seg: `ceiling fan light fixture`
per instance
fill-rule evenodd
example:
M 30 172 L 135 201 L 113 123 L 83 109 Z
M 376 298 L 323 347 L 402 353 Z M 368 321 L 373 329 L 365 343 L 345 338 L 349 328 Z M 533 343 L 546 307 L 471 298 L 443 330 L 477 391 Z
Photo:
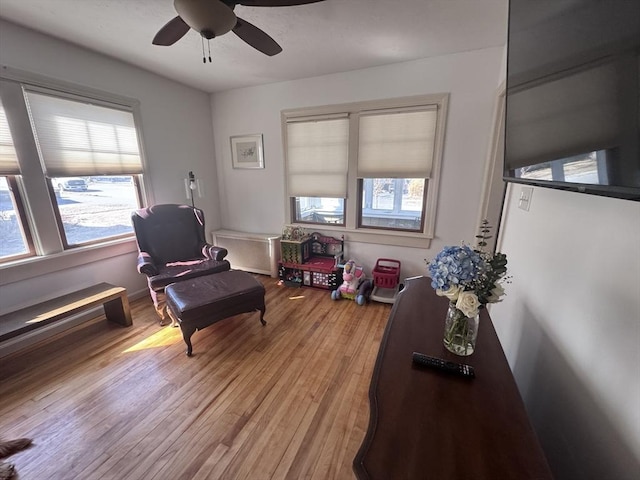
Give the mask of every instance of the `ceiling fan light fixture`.
M 276 55 L 282 51 L 282 47 L 262 29 L 241 18 L 236 16 L 233 10 L 238 5 L 265 7 L 271 7 L 301 5 L 319 2 L 325 0 L 174 0 L 174 7 L 178 15 L 165 24 L 156 34 L 152 41 L 153 45 L 167 46 L 172 45 L 183 37 L 191 28 L 199 33 L 203 41 L 203 61 L 206 62 L 204 51 L 204 39 L 210 40 L 231 31 L 247 44 L 268 56 Z
M 236 24 L 237 19 L 231 8 L 219 1 L 199 0 L 174 0 L 174 8 L 187 25 L 208 39 L 222 35 L 232 30 Z

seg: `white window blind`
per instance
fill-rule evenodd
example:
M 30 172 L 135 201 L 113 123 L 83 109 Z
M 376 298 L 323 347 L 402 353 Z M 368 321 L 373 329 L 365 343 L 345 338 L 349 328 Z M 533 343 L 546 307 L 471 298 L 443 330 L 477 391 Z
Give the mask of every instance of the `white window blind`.
M 289 195 L 293 197 L 323 197 L 346 198 L 347 190 L 349 119 L 345 117 L 299 121 L 288 121 L 287 126 L 287 174 Z
M 28 105 L 35 134 L 46 173 L 49 177 L 64 176 L 97 175 L 128 175 L 142 173 L 142 166 L 134 120 L 132 112 L 49 95 L 28 90 L 27 97 Z
M 0 100 L 0 175 L 15 175 L 20 174 L 20 170 L 15 149 L 4 108 Z
M 359 119 L 358 178 L 430 178 L 433 160 L 437 115 L 437 111 L 434 107 L 427 110 L 383 112 L 363 112 Z

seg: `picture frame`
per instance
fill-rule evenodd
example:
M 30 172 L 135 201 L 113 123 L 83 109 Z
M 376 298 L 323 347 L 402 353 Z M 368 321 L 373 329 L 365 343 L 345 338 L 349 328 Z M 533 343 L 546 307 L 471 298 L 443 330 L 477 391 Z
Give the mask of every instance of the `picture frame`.
M 232 157 L 233 169 L 264 169 L 263 134 L 250 134 L 230 137 Z

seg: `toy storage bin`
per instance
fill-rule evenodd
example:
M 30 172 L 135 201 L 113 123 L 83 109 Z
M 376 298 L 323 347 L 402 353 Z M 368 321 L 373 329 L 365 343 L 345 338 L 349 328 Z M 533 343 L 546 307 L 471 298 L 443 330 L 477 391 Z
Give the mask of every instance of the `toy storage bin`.
M 281 250 L 281 258 L 283 263 L 298 264 L 303 264 L 307 262 L 311 256 L 311 246 L 312 238 L 308 238 L 300 241 L 288 240 L 281 240 L 280 244 Z
M 397 286 L 399 279 L 401 263 L 397 260 L 381 258 L 377 260 L 376 265 L 373 270 L 374 285 L 377 287 L 393 289 Z

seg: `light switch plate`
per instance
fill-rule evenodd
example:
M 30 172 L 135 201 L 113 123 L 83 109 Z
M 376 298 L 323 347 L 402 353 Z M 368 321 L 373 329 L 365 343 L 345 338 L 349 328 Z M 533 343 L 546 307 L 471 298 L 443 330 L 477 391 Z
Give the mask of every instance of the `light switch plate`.
M 521 187 L 521 191 L 518 203 L 518 207 L 523 210 L 529 211 L 530 207 L 533 190 L 533 187 Z

